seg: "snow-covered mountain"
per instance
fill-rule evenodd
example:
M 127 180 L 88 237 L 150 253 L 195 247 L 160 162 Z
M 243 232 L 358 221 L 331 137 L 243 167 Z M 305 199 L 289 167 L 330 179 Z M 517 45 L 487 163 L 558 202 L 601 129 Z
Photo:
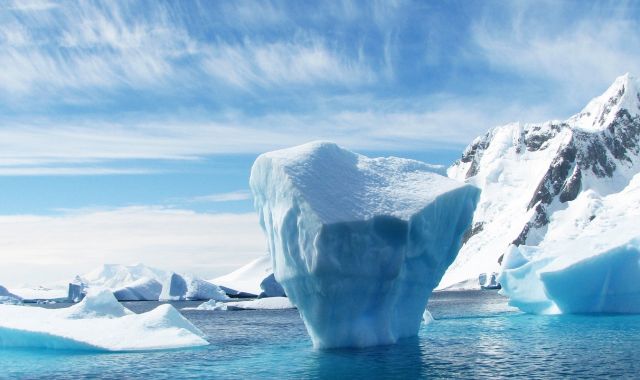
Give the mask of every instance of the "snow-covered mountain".
M 640 172 L 640 84 L 637 78 L 627 74 L 620 77 L 600 96 L 594 99 L 578 114 L 564 121 L 551 121 L 539 124 L 524 124 L 516 123 L 498 127 L 477 138 L 467 147 L 462 156 L 448 171 L 449 177 L 473 184 L 482 189 L 481 199 L 475 213 L 472 229 L 466 234 L 464 246 L 439 285 L 441 289 L 479 277 L 479 273 L 499 271 L 499 263 L 511 244 L 533 246 L 548 245 L 552 242 L 576 238 L 597 218 L 602 207 L 615 201 L 633 203 L 629 196 L 637 193 L 628 190 L 634 176 Z M 613 228 L 602 232 L 615 233 Z M 640 236 L 640 222 L 636 231 Z M 622 198 L 615 194 L 628 194 Z

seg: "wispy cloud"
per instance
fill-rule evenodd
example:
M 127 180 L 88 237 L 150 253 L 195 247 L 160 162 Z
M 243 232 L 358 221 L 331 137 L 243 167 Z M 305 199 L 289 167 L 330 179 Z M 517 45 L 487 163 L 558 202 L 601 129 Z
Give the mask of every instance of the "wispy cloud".
M 239 201 L 248 200 L 252 198 L 251 192 L 247 190 L 240 190 L 231 192 L 211 194 L 202 196 L 193 197 L 188 199 L 187 201 L 193 203 L 206 203 L 210 202 L 214 203 L 223 202 Z
M 158 171 L 144 168 L 120 168 L 98 167 L 26 167 L 22 166 L 12 167 L 4 167 L 0 166 L 0 176 L 69 176 L 92 175 L 136 175 L 158 173 Z
M 129 264 L 140 262 L 165 269 L 194 273 L 206 278 L 215 277 L 242 265 L 266 250 L 265 241 L 254 213 L 240 214 L 209 214 L 177 209 L 143 206 L 105 210 L 71 210 L 56 216 L 16 215 L 0 216 L 0 277 L 4 285 L 16 285 L 22 282 L 42 283 L 73 278 L 75 274 L 82 273 L 106 262 Z
M 640 28 L 640 22 L 634 15 L 632 3 L 616 2 L 585 5 L 579 10 L 567 8 L 562 2 L 516 2 L 504 7 L 504 22 L 495 22 L 494 14 L 478 21 L 472 26 L 473 38 L 480 55 L 496 68 L 505 69 L 530 77 L 549 80 L 561 87 L 556 90 L 565 93 L 567 97 L 582 103 L 601 92 L 618 76 L 628 72 L 640 72 L 640 36 L 637 32 Z

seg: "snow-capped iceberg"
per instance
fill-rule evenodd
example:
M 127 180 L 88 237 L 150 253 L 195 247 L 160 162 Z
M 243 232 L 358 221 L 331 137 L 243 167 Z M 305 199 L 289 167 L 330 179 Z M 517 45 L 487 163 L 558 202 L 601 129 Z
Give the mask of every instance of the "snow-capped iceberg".
M 19 303 L 23 300 L 18 296 L 8 291 L 5 287 L 1 286 L 0 287 L 0 304 L 10 304 Z
M 183 276 L 176 273 L 172 273 L 163 285 L 159 299 L 163 301 L 196 300 L 228 300 L 229 298 L 221 288 L 216 285 L 195 277 Z
M 123 307 L 115 298 L 111 292 L 105 289 L 91 289 L 82 302 L 65 309 L 48 309 L 36 307 L 0 305 L 0 347 L 11 347 L 122 351 L 178 348 L 208 345 L 204 334 L 199 330 L 170 305 L 161 305 L 151 311 L 141 314 L 136 314 Z
M 89 288 L 106 288 L 111 290 L 119 301 L 158 301 L 162 289 L 162 285 L 169 276 L 168 272 L 140 264 L 134 265 L 105 264 L 86 274 L 81 276 L 76 276 L 74 280 L 69 283 L 68 292 L 68 299 L 73 302 L 77 302 L 82 299 Z
M 316 142 L 288 149 L 271 152 L 259 156 L 252 167 L 250 182 L 261 224 L 266 234 L 270 252 L 273 257 L 275 277 L 283 287 L 291 301 L 299 309 L 315 348 L 365 346 L 395 343 L 400 338 L 416 335 L 430 294 L 458 252 L 463 234 L 469 226 L 479 194 L 479 189 L 436 174 L 439 169 L 417 161 L 391 157 L 371 159 L 344 149 L 333 143 Z

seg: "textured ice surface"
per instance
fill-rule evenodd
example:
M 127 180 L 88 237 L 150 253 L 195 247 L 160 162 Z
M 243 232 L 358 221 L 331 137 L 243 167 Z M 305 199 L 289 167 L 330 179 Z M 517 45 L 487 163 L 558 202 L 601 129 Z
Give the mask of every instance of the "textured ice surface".
M 229 299 L 225 293 L 218 286 L 198 278 L 179 275 L 180 274 L 173 273 L 162 286 L 162 292 L 160 296 L 160 300 L 178 301 L 179 300 L 227 300 Z
M 274 272 L 293 304 L 298 307 L 315 347 L 367 346 L 394 343 L 400 338 L 416 335 L 429 295 L 459 251 L 462 236 L 469 226 L 480 190 L 434 173 L 432 166 L 416 161 L 397 158 L 370 158 L 350 152 L 332 143 L 316 142 L 292 148 L 263 154 L 254 162 L 250 180 L 256 206 L 274 261 Z
M 114 296 L 120 301 L 134 301 L 157 300 L 159 299 L 162 289 L 162 284 L 154 279 L 146 278 L 142 278 L 113 291 Z
M 48 309 L 36 307 L 0 305 L 0 347 L 13 347 L 120 351 L 165 349 L 207 345 L 204 335 L 175 309 L 170 305 L 162 305 L 151 311 L 141 314 L 135 314 L 122 306 L 108 289 L 91 289 L 82 302 L 65 309 Z
M 225 288 L 229 289 L 229 293 L 233 294 L 242 293 L 256 297 L 262 293 L 261 283 L 273 273 L 270 254 L 267 253 L 238 269 L 226 275 L 208 281 Z
M 280 284 L 277 281 L 273 273 L 267 277 L 260 283 L 260 287 L 263 291 L 259 294 L 260 298 L 271 297 L 285 297 L 286 295 L 284 290 Z

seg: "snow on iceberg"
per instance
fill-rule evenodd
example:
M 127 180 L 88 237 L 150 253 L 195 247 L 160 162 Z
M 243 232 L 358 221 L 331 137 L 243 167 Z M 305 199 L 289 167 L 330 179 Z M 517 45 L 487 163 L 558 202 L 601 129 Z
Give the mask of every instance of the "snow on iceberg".
M 333 143 L 315 142 L 292 148 L 267 153 L 258 157 L 252 168 L 250 183 L 260 220 L 267 237 L 270 252 L 273 257 L 275 277 L 298 308 L 315 347 L 359 347 L 394 343 L 400 338 L 416 335 L 430 294 L 456 256 L 464 233 L 469 227 L 479 195 L 479 189 L 436 174 L 438 169 L 417 161 L 391 157 L 371 159 L 344 149 Z
M 226 275 L 208 281 L 218 285 L 222 288 L 231 296 L 236 296 L 256 297 L 264 291 L 261 286 L 262 282 L 266 279 L 273 273 L 270 254 L 267 253 L 240 268 Z M 272 296 L 278 296 L 276 294 Z
M 36 307 L 0 305 L 0 347 L 11 347 L 121 351 L 166 349 L 208 345 L 204 334 L 199 330 L 170 305 L 162 305 L 151 311 L 141 314 L 136 314 L 123 307 L 108 290 L 91 289 L 82 302 L 65 309 L 48 309 Z
M 207 311 L 216 310 L 275 310 L 294 309 L 295 307 L 287 297 L 267 297 L 269 298 L 264 298 L 247 301 L 229 302 L 221 302 L 213 300 L 204 303 L 195 308 L 185 308 L 185 310 L 209 310 Z
M 12 304 L 19 303 L 23 300 L 18 296 L 8 291 L 5 287 L 1 286 L 0 287 L 0 304 Z
M 211 283 L 198 278 L 185 276 L 173 272 L 163 285 L 159 299 L 163 301 L 198 300 L 228 300 L 229 298 L 221 288 Z

